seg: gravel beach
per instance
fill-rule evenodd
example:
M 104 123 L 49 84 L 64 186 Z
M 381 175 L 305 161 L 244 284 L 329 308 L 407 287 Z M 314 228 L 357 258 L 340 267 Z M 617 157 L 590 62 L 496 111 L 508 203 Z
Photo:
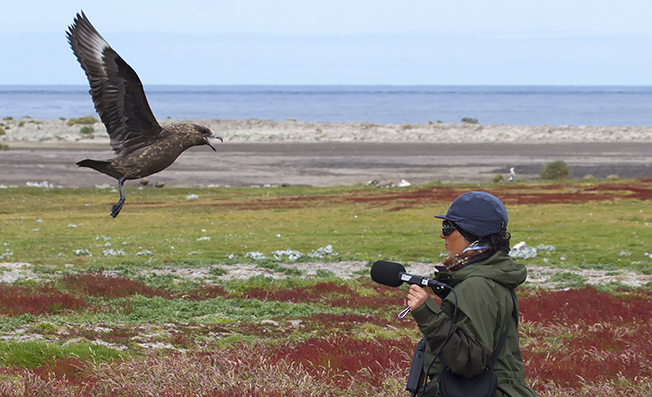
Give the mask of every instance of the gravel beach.
M 652 142 L 652 126 L 567 126 L 485 125 L 474 123 L 383 124 L 363 122 L 331 123 L 327 122 L 271 121 L 253 119 L 247 120 L 218 120 L 214 119 L 192 120 L 178 120 L 170 118 L 158 121 L 163 125 L 185 121 L 206 126 L 229 142 L 235 143 L 256 142 L 376 142 L 393 143 L 400 142 L 443 143 L 535 143 L 594 142 Z M 27 117 L 20 120 L 1 120 L 7 135 L 0 135 L 0 142 L 6 143 L 19 141 L 23 143 L 33 142 L 104 143 L 108 138 L 104 125 L 98 122 L 91 126 L 94 132 L 89 134 L 80 132 L 83 126 L 78 124 L 70 126 L 66 119 L 33 120 Z

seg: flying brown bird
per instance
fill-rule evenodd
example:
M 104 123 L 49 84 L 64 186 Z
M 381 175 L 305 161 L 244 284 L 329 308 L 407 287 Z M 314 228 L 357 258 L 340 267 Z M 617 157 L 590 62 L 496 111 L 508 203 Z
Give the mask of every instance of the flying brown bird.
M 116 155 L 114 159 L 103 161 L 86 159 L 75 163 L 81 167 L 88 167 L 117 179 L 120 192 L 120 201 L 112 207 L 111 216 L 116 218 L 125 202 L 123 185 L 126 180 L 139 179 L 164 170 L 172 164 L 182 152 L 191 147 L 205 144 L 216 150 L 208 138 L 223 139 L 205 127 L 189 123 L 172 124 L 162 127 L 155 118 L 150 108 L 140 80 L 136 73 L 109 45 L 95 29 L 82 11 L 77 15 L 67 32 L 68 40 L 90 83 L 90 92 L 96 110 L 105 126 L 110 138 L 110 144 Z

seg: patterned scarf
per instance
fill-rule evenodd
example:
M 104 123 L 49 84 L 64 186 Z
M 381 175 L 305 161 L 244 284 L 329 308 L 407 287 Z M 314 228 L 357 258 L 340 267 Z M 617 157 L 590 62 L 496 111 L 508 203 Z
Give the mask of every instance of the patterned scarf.
M 489 251 L 490 247 L 488 245 L 484 246 L 480 246 L 474 243 L 459 254 L 450 257 L 443 261 L 443 265 L 451 272 L 458 270 L 465 266 L 470 260 L 484 253 Z

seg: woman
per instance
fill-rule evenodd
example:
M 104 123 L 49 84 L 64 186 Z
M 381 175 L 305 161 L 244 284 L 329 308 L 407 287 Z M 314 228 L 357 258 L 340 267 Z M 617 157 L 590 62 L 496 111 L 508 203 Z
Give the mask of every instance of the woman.
M 443 220 L 441 238 L 445 239 L 445 247 L 449 256 L 443 263 L 447 270 L 438 273 L 435 278 L 454 288 L 455 293 L 441 294 L 443 300 L 439 306 L 422 287 L 412 284 L 408 294 L 408 304 L 414 319 L 425 336 L 427 344 L 424 370 L 430 382 L 422 391 L 424 396 L 437 396 L 437 376 L 447 365 L 454 374 L 471 378 L 480 374 L 485 368 L 490 357 L 510 323 L 505 344 L 493 369 L 497 376 L 498 384 L 497 396 L 536 396 L 535 392 L 525 384 L 524 365 L 519 346 L 517 325 L 512 314 L 513 308 L 518 314 L 518 306 L 512 298 L 513 290 L 526 280 L 527 273 L 524 265 L 514 263 L 508 255 L 510 235 L 507 231 L 508 218 L 506 208 L 500 200 L 489 193 L 476 191 L 462 194 L 450 206 L 446 215 L 435 216 Z M 455 306 L 455 294 L 458 299 L 456 321 L 452 323 Z M 441 351 L 437 358 L 433 352 Z

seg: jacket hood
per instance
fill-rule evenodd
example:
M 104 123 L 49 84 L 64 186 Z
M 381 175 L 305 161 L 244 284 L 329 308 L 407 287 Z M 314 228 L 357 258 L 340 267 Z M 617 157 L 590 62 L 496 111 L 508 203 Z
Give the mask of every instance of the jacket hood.
M 527 268 L 522 264 L 518 263 L 514 263 L 510 256 L 502 251 L 499 251 L 487 259 L 482 261 L 470 264 L 455 272 L 449 273 L 450 277 L 449 285 L 453 286 L 469 277 L 484 277 L 503 285 L 508 288 L 513 289 L 525 282 L 527 278 Z

